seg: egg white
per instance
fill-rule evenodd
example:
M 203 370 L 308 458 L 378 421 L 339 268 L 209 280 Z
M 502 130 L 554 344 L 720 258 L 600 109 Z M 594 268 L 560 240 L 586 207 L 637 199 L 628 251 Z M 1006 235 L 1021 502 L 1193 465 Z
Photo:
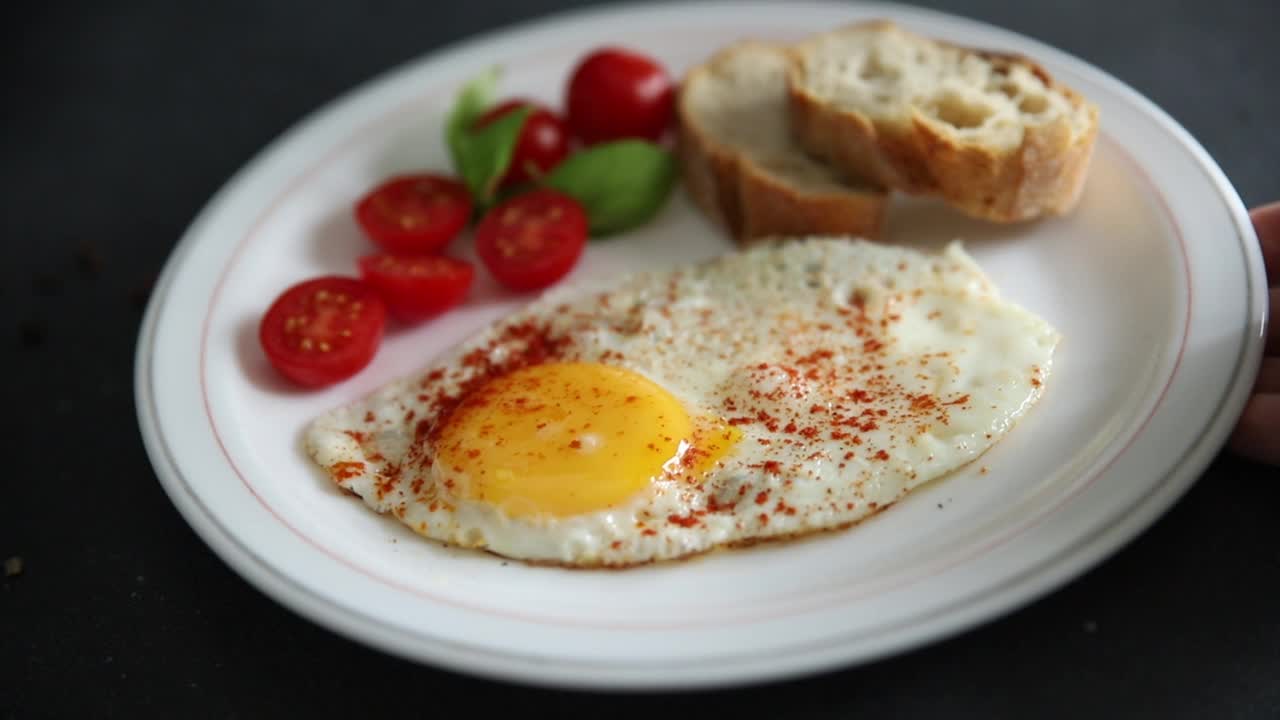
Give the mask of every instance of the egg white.
M 971 461 L 1003 438 L 1040 397 L 1060 335 L 1050 324 L 1003 298 L 957 242 L 938 255 L 846 238 L 804 238 L 762 244 L 695 266 L 628 275 L 604 293 L 560 287 L 449 352 L 418 374 L 391 382 L 366 399 L 317 418 L 305 434 L 309 453 L 337 484 L 359 496 L 374 511 L 392 514 L 423 537 L 519 559 L 576 566 L 621 566 L 675 558 L 725 545 L 845 527 L 887 507 L 910 491 Z M 411 462 L 423 453 L 421 428 L 441 413 L 433 397 L 457 391 L 472 374 L 462 359 L 478 348 L 496 360 L 520 349 L 518 340 L 503 341 L 503 330 L 533 320 L 568 341 L 563 358 L 616 364 L 650 378 L 680 400 L 688 412 L 736 419 L 743 437 L 709 476 L 696 483 L 661 476 L 625 504 L 569 517 L 509 517 L 493 506 L 454 496 L 441 486 L 439 469 Z M 834 424 L 833 418 L 848 418 L 856 424 Z

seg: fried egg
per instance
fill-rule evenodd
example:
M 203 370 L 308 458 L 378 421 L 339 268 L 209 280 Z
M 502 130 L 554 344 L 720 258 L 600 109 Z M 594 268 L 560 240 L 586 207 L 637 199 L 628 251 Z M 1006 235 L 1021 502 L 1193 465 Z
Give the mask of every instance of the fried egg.
M 1003 298 L 958 241 L 937 254 L 844 238 L 813 237 L 763 243 L 692 266 L 626 275 L 604 290 L 555 289 L 434 360 L 418 374 L 393 381 L 367 398 L 319 417 L 305 432 L 309 454 L 337 485 L 359 497 L 373 511 L 390 514 L 425 538 L 521 560 L 570 566 L 625 566 L 686 556 L 715 548 L 847 527 L 893 504 L 915 488 L 958 469 L 1000 441 L 1041 396 L 1060 335 L 1049 323 Z

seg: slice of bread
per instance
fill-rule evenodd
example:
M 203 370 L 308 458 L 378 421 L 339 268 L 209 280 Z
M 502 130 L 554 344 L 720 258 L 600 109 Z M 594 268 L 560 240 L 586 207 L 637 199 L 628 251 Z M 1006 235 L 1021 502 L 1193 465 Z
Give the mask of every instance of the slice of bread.
M 678 149 L 685 185 L 695 203 L 726 228 L 741 246 L 771 236 L 818 234 L 858 236 L 873 240 L 880 236 L 888 196 L 886 190 L 843 177 L 839 171 L 807 155 L 793 140 L 788 121 L 786 75 L 788 59 L 785 48 L 757 41 L 743 41 L 726 48 L 686 74 L 677 98 Z
M 1041 66 L 1024 57 L 957 46 L 910 33 L 887 20 L 850 25 L 806 39 L 792 48 L 788 73 L 789 111 L 796 138 L 805 149 L 842 169 L 908 194 L 937 196 L 969 215 L 997 222 L 1016 222 L 1069 211 L 1076 205 L 1087 175 L 1098 126 L 1098 109 L 1078 93 L 1056 81 Z

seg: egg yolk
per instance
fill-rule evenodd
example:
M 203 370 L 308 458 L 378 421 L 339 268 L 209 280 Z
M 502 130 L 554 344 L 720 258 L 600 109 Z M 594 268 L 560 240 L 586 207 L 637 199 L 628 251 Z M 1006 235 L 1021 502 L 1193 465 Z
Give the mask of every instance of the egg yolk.
M 736 428 L 693 419 L 675 397 L 644 376 L 622 368 L 600 364 L 567 362 L 531 366 L 489 381 L 459 405 L 438 434 L 437 461 L 455 495 L 494 506 L 510 516 L 550 515 L 565 516 L 606 509 L 629 500 L 702 438 L 708 439 L 690 461 L 691 469 L 702 471 L 726 452 L 736 438 Z

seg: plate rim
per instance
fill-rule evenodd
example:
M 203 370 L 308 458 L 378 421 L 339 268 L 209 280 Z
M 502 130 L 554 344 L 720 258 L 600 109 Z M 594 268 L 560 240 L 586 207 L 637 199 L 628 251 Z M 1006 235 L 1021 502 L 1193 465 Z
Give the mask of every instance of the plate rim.
M 669 12 L 668 5 L 625 4 L 564 11 L 512 24 L 433 49 L 368 79 L 305 115 L 259 151 L 223 184 L 191 223 L 166 262 L 143 319 L 135 357 L 135 401 L 144 444 L 163 488 L 190 526 L 221 559 L 270 598 L 336 633 L 415 661 L 425 661 L 443 669 L 455 668 L 495 679 L 588 688 L 650 688 L 699 687 L 781 679 L 832 667 L 833 659 L 814 656 L 788 660 L 787 668 L 768 667 L 705 673 L 684 683 L 667 677 L 637 677 L 633 670 L 604 671 L 592 664 L 597 676 L 582 675 L 577 661 L 553 660 L 566 668 L 548 673 L 548 658 L 538 657 L 524 667 L 495 667 L 491 650 L 460 645 L 437 655 L 397 636 L 388 625 L 382 637 L 370 637 L 369 628 L 343 622 L 349 615 L 256 556 L 219 523 L 202 501 L 186 490 L 179 466 L 159 427 L 151 381 L 151 357 L 160 310 L 169 295 L 171 279 L 200 235 L 199 229 L 218 215 L 230 192 L 317 118 L 431 59 L 498 42 L 508 36 L 590 18 Z M 1235 380 L 1214 411 L 1206 417 L 1198 442 L 1186 449 L 1185 461 L 1177 464 L 1136 501 L 1131 515 L 1107 526 L 1099 533 L 1062 549 L 1054 563 L 1006 583 L 1000 597 L 952 606 L 950 624 L 941 630 L 921 627 L 876 652 L 858 654 L 857 664 L 947 638 L 1046 595 L 1114 553 L 1147 528 L 1189 489 L 1218 451 L 1247 398 L 1250 384 L 1239 379 L 1252 376 L 1261 360 L 1263 334 L 1244 337 Z M 1024 45 L 1050 50 L 1098 82 L 1107 85 L 1164 128 L 1207 175 L 1234 221 L 1251 286 L 1261 268 L 1261 254 L 1244 204 L 1219 166 L 1185 129 L 1143 95 L 1086 60 L 1000 26 L 960 15 L 891 3 L 854 3 L 857 9 L 953 23 L 958 21 L 1013 36 Z M 760 2 L 723 2 L 714 0 L 689 4 L 703 10 L 768 5 Z M 1265 334 L 1268 310 L 1254 295 L 1248 298 L 1251 313 Z M 817 2 L 808 5 L 832 8 L 851 6 Z M 846 665 L 854 661 L 837 657 L 833 661 Z

